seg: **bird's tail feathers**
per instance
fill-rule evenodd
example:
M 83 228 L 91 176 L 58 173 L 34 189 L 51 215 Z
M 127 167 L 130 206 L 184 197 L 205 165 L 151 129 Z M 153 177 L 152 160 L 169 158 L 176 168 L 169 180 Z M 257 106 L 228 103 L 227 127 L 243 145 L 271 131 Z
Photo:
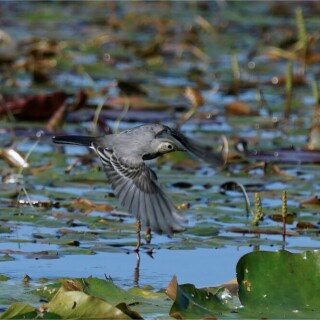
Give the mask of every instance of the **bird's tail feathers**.
M 85 136 L 53 136 L 52 139 L 53 142 L 59 144 L 70 144 L 74 145 L 91 146 L 92 142 L 96 139 L 95 137 Z

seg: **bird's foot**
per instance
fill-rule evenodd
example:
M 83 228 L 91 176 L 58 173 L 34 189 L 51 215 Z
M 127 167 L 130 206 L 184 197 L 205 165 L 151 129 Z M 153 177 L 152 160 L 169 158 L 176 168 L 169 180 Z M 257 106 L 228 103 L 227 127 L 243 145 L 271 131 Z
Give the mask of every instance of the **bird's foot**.
M 137 243 L 137 244 L 134 249 L 134 252 L 138 254 L 140 250 L 140 243 Z

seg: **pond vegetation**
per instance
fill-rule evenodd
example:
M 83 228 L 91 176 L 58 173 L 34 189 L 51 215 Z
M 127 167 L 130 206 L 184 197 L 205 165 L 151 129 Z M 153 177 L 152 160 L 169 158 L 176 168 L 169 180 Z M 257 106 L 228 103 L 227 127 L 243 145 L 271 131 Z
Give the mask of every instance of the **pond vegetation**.
M 96 1 L 46 1 L 32 2 L 0 1 L 0 177 L 0 292 L 1 318 L 169 318 L 281 318 L 315 318 L 319 312 L 319 234 L 319 181 L 320 146 L 318 77 L 320 73 L 319 22 L 320 4 L 315 1 L 292 2 L 200 1 L 145 2 L 135 1 L 104 2 Z M 136 240 L 135 219 L 121 208 L 94 153 L 83 147 L 55 146 L 51 139 L 53 135 L 104 135 L 146 123 L 162 123 L 177 128 L 189 137 L 222 153 L 226 161 L 225 167 L 213 167 L 183 153 L 168 154 L 148 163 L 156 171 L 161 186 L 188 220 L 188 230 L 170 237 L 153 234 L 150 244 L 144 238 L 139 256 L 134 251 Z

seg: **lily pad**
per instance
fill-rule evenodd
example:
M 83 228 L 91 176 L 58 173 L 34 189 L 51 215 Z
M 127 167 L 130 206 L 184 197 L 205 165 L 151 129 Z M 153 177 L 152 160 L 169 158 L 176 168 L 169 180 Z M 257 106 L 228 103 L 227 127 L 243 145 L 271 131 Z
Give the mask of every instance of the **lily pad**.
M 266 251 L 254 252 L 244 255 L 239 261 L 237 265 L 237 276 L 239 287 L 239 298 L 244 307 L 244 312 L 266 317 L 309 318 L 317 317 L 320 311 L 319 299 L 320 293 L 320 251 L 307 251 L 300 253 L 293 253 L 283 250 L 276 252 L 268 252 Z
M 173 277 L 167 289 L 167 293 L 174 302 L 170 311 L 170 316 L 178 319 L 205 318 L 214 318 L 222 313 L 229 313 L 234 307 L 232 304 L 232 297 L 228 290 L 222 287 L 213 289 L 197 289 L 193 284 L 188 284 L 178 285 L 176 277 Z
M 83 292 L 79 291 L 66 291 L 62 287 L 46 307 L 52 312 L 56 313 L 64 318 L 92 318 L 115 319 L 130 319 L 130 317 L 128 316 L 119 309 L 106 302 L 101 299 L 88 295 Z
M 27 319 L 31 319 L 38 315 L 37 314 L 36 308 L 26 304 L 14 303 L 16 304 L 12 304 L 5 312 L 0 315 L 0 319 L 15 319 L 13 318 L 19 319 L 24 317 L 22 316 L 27 314 L 30 316 L 24 318 Z

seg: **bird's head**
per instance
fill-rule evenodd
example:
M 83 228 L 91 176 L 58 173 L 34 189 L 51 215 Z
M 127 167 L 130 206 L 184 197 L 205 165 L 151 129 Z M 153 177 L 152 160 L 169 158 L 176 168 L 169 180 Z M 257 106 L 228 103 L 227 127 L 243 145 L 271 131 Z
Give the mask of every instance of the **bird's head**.
M 183 147 L 171 140 L 167 139 L 163 139 L 158 138 L 153 140 L 153 147 L 154 147 L 157 154 L 163 154 L 175 151 L 186 151 Z

